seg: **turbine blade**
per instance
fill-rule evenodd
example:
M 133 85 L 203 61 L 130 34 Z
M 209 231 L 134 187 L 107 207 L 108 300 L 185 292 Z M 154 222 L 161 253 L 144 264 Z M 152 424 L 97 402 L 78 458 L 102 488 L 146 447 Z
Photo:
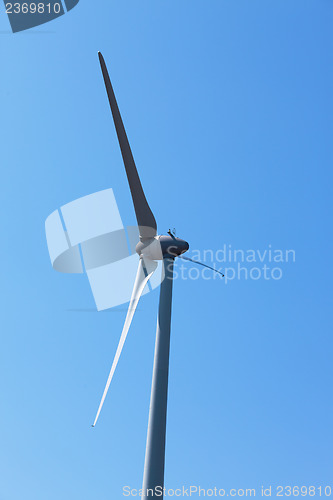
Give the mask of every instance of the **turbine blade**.
M 157 267 L 156 261 L 140 258 L 137 274 L 127 314 L 117 349 L 109 375 L 107 381 L 101 401 L 97 412 L 93 426 L 95 426 L 99 416 L 108 391 L 112 379 L 120 357 L 128 333 L 136 308 L 145 286 L 153 274 Z
M 154 237 L 157 233 L 157 226 L 155 218 L 149 206 L 145 196 L 137 170 L 126 133 L 114 93 L 106 65 L 102 53 L 98 52 L 99 59 L 109 101 L 114 122 L 126 172 L 131 193 L 137 220 L 140 232 L 140 237 L 143 239 Z
M 181 259 L 189 261 L 207 268 L 210 269 L 215 272 L 223 276 L 224 278 L 224 274 L 218 270 L 212 267 L 200 262 L 184 256 L 179 256 Z

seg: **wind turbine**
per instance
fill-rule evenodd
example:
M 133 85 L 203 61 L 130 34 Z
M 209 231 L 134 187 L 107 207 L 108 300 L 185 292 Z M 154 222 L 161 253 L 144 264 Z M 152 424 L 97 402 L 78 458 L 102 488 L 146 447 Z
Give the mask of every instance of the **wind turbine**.
M 148 497 L 148 490 L 153 492 L 153 496 L 163 496 L 154 494 L 164 489 L 164 472 L 166 425 L 169 363 L 171 313 L 172 303 L 173 267 L 175 258 L 180 257 L 189 249 L 189 245 L 186 241 L 176 237 L 169 231 L 168 235 L 157 235 L 157 226 L 155 218 L 146 199 L 136 167 L 104 59 L 100 51 L 98 55 L 114 122 L 130 189 L 139 230 L 140 237 L 136 249 L 140 259 L 130 303 L 122 332 L 115 356 L 93 426 L 95 426 L 99 416 L 129 330 L 136 307 L 146 285 L 156 269 L 158 260 L 163 260 L 164 278 L 161 283 L 157 324 L 152 384 L 144 471 L 142 500 Z M 185 259 L 205 266 L 217 272 L 214 268 L 188 258 Z

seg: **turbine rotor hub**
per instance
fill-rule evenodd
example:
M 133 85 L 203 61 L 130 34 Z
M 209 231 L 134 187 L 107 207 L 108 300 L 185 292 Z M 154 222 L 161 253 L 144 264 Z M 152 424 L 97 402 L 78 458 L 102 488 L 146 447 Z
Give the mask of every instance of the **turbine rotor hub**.
M 184 253 L 189 249 L 189 245 L 186 241 L 176 237 L 172 235 L 160 235 L 148 240 L 140 241 L 136 246 L 136 252 L 141 256 L 145 256 L 152 260 L 161 260 L 165 257 L 177 257 Z

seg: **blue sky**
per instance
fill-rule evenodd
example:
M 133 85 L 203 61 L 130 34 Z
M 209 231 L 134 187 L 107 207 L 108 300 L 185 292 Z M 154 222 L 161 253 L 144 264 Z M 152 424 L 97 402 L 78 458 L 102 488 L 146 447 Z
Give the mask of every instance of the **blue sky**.
M 86 277 L 65 275 L 52 271 L 45 240 L 44 221 L 52 211 L 71 200 L 112 186 L 125 224 L 136 223 L 96 53 L 103 51 L 146 193 L 162 234 L 172 227 L 196 249 L 220 250 L 224 244 L 241 249 L 295 249 L 296 262 L 282 264 L 282 280 L 233 280 L 226 285 L 220 280 L 177 280 L 174 287 L 166 464 L 166 483 L 170 488 L 193 484 L 208 488 L 258 488 L 271 485 L 333 485 L 332 378 L 332 145 L 333 105 L 332 36 L 333 4 L 328 0 L 192 0 L 101 2 L 80 1 L 77 7 L 63 17 L 34 30 L 13 35 L 3 8 L 0 15 L 1 105 L 2 128 L 1 143 L 2 317 L 0 363 L 1 413 L 0 500 L 83 500 L 121 498 L 124 484 L 140 489 L 142 480 L 158 299 L 157 290 L 141 301 L 97 428 L 90 429 L 114 354 L 126 312 L 123 307 L 97 314 Z

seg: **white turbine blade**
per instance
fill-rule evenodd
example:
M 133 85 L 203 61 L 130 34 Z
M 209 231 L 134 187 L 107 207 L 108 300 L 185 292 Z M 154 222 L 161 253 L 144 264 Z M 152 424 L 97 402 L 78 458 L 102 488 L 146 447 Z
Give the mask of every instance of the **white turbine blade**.
M 104 391 L 96 416 L 93 426 L 95 426 L 102 408 L 104 402 L 113 376 L 122 351 L 130 327 L 138 302 L 147 283 L 157 267 L 157 263 L 151 260 L 140 258 L 138 269 L 134 286 L 127 314 L 120 339 L 110 372 L 108 378 Z

